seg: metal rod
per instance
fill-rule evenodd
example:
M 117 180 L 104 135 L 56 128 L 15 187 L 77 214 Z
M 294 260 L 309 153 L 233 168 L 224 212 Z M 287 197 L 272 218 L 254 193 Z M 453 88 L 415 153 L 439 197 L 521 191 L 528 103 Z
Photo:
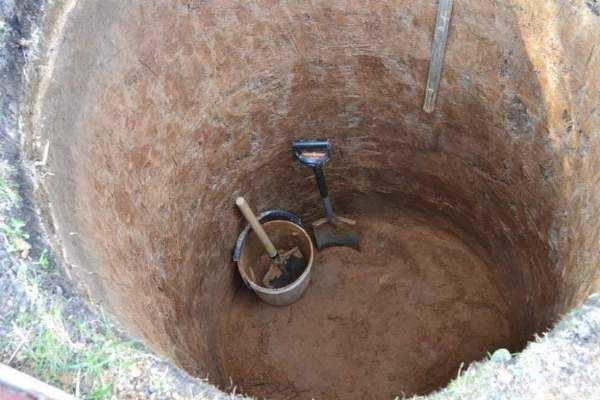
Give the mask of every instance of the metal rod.
M 439 0 L 432 49 L 427 83 L 423 108 L 424 112 L 431 113 L 434 109 L 444 61 L 445 50 L 447 41 L 450 21 L 452 12 L 453 0 Z

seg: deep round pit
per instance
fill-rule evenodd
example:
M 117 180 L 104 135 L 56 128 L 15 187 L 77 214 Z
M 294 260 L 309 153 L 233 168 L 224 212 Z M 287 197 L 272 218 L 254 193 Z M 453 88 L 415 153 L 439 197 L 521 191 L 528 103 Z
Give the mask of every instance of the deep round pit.
M 50 38 L 38 81 L 31 79 L 30 109 L 23 111 L 24 149 L 37 167 L 37 202 L 67 273 L 86 296 L 100 304 L 130 332 L 194 375 L 206 377 L 221 388 L 239 385 L 244 391 L 282 399 L 286 396 L 361 399 L 378 395 L 424 393 L 443 386 L 462 365 L 502 346 L 515 350 L 599 288 L 600 208 L 600 112 L 600 65 L 597 45 L 600 20 L 583 2 L 485 1 L 464 0 L 455 3 L 440 89 L 433 114 L 422 111 L 436 10 L 434 1 L 321 2 L 155 1 L 80 0 L 54 3 L 66 11 L 48 23 Z M 243 288 L 230 252 L 244 223 L 233 202 L 241 194 L 258 211 L 275 207 L 295 212 L 308 222 L 322 216 L 312 173 L 293 161 L 290 147 L 295 138 L 330 138 L 334 151 L 326 172 L 335 211 L 358 220 L 365 248 L 359 255 L 348 249 L 327 249 L 315 259 L 313 283 L 299 302 L 283 309 L 261 304 Z

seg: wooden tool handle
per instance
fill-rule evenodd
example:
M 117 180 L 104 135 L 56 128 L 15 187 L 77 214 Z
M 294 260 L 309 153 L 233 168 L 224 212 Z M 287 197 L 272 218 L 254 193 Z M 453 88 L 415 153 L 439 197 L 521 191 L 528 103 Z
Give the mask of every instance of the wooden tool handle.
M 275 247 L 267 235 L 265 231 L 260 223 L 243 197 L 238 197 L 236 200 L 236 204 L 254 231 L 265 248 L 265 249 L 271 258 L 275 258 L 277 255 L 277 251 Z

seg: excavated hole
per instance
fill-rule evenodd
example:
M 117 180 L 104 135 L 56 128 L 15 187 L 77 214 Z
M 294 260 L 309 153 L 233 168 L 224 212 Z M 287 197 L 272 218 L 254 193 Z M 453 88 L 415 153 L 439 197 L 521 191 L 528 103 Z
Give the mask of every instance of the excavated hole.
M 594 17 L 587 8 L 570 4 L 541 8 L 527 1 L 457 2 L 436 111 L 427 115 L 421 109 L 435 15 L 435 2 L 252 2 L 246 5 L 230 1 L 118 2 L 82 0 L 69 12 L 63 35 L 49 55 L 54 61 L 39 71 L 49 74 L 32 109 L 33 131 L 25 146 L 39 160 L 47 142 L 50 150 L 39 190 L 40 204 L 70 277 L 134 334 L 187 370 L 225 389 L 235 385 L 245 393 L 277 399 L 389 398 L 396 395 L 428 392 L 445 385 L 460 367 L 502 346 L 514 351 L 597 288 L 599 202 L 597 116 L 599 63 L 594 61 L 595 29 L 569 30 Z M 295 138 L 330 137 L 335 151 L 326 172 L 334 205 L 340 214 L 357 219 L 364 251 L 335 248 L 317 254 L 311 285 L 300 302 L 280 309 L 260 302 L 242 286 L 231 260 L 232 247 L 244 224 L 233 203 L 242 194 L 257 211 L 278 207 L 298 213 L 307 223 L 322 215 L 312 175 L 292 160 L 290 145 Z

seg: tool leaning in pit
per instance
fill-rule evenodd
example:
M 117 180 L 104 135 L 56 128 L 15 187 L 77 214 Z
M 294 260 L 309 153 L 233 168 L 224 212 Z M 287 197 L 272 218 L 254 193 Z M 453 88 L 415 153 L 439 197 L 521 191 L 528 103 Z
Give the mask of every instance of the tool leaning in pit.
M 302 164 L 309 167 L 313 170 L 321 197 L 326 217 L 318 220 L 313 223 L 313 229 L 317 247 L 319 250 L 327 247 L 336 246 L 342 246 L 349 247 L 360 250 L 358 233 L 355 228 L 356 223 L 354 220 L 336 215 L 333 210 L 326 183 L 322 167 L 327 163 L 331 155 L 331 143 L 326 139 L 320 139 L 318 140 L 302 140 L 296 141 L 292 144 L 292 148 L 295 158 Z
M 236 198 L 236 204 L 250 225 L 264 247 L 270 260 L 265 268 L 266 272 L 262 278 L 262 282 L 265 287 L 276 289 L 284 287 L 296 281 L 304 271 L 306 266 L 306 262 L 300 250 L 297 246 L 282 252 L 278 251 L 249 206 L 243 197 Z M 254 270 L 250 268 L 251 274 L 254 275 Z

